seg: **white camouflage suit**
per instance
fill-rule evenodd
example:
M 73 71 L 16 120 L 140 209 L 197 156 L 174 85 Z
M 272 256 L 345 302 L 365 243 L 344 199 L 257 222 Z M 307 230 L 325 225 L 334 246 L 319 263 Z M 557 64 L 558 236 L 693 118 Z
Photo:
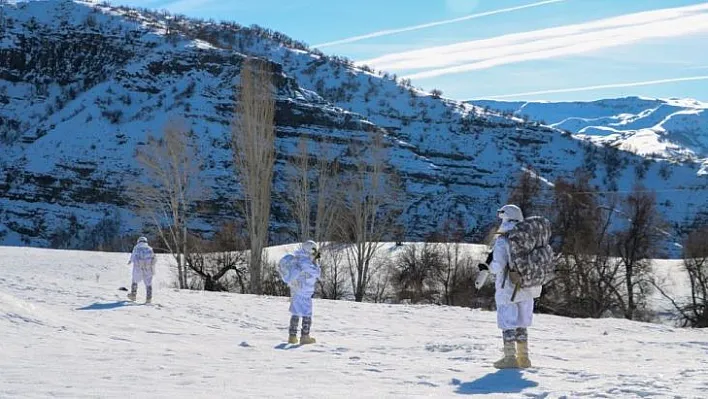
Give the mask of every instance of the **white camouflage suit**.
M 146 287 L 147 298 L 151 298 L 152 294 L 152 281 L 154 274 L 154 269 L 156 262 L 156 258 L 153 250 L 148 244 L 147 240 L 142 236 L 134 247 L 129 260 L 128 263 L 133 265 L 132 275 L 131 294 L 135 294 L 139 282 L 142 281 Z
M 302 324 L 300 344 L 307 344 L 315 342 L 314 338 L 310 337 L 310 330 L 312 323 L 312 316 L 313 312 L 312 299 L 315 289 L 315 285 L 321 274 L 320 266 L 316 262 L 319 253 L 317 249 L 317 245 L 312 241 L 307 241 L 301 245 L 300 249 L 293 253 L 291 274 L 287 278 L 286 282 L 290 288 L 291 297 L 289 310 L 291 314 L 289 329 L 289 343 L 296 343 L 297 330 L 302 317 Z
M 507 274 L 505 279 L 505 270 L 510 262 L 509 244 L 505 236 L 499 236 L 495 241 L 493 251 L 493 259 L 489 266 L 490 272 L 495 274 L 495 299 L 497 310 L 497 319 L 498 327 L 504 331 L 530 327 L 533 319 L 534 299 L 540 296 L 542 287 L 538 286 L 523 288 L 519 288 L 513 302 L 511 300 L 514 290 L 514 286 Z M 498 232 L 505 233 L 512 229 L 516 224 L 516 220 L 512 220 L 505 215 L 500 215 L 502 222 Z M 521 214 L 512 217 L 523 218 Z
M 289 283 L 291 294 L 291 298 L 290 311 L 292 315 L 303 317 L 312 317 L 313 310 L 312 303 L 312 297 L 314 293 L 317 280 L 320 278 L 321 270 L 319 266 L 311 260 L 310 254 L 302 249 L 298 249 L 294 254 L 298 272 L 297 276 Z
M 514 294 L 515 287 L 509 276 L 509 267 L 514 264 L 511 258 L 510 243 L 504 235 L 500 235 L 495 241 L 492 256 L 492 260 L 489 265 L 489 271 L 495 275 L 495 299 L 497 310 L 497 323 L 502 332 L 504 357 L 494 363 L 494 367 L 499 369 L 512 368 L 526 368 L 531 367 L 528 348 L 528 334 L 527 327 L 531 326 L 533 319 L 534 298 L 540 297 L 542 286 L 536 286 L 518 289 L 512 302 L 511 298 Z M 514 228 L 517 223 L 524 220 L 521 209 L 514 205 L 506 205 L 497 211 L 502 223 L 498 231 L 501 234 L 508 232 Z

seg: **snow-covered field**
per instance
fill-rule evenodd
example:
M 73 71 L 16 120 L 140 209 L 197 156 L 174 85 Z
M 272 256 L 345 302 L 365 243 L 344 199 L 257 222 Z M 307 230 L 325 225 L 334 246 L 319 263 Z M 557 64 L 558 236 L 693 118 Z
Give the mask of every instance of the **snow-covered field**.
M 530 332 L 533 369 L 497 371 L 490 364 L 500 356 L 500 337 L 493 312 L 438 306 L 386 305 L 316 300 L 313 333 L 319 343 L 309 346 L 285 348 L 288 299 L 176 290 L 171 287 L 171 277 L 164 257 L 159 263 L 154 306 L 128 304 L 117 287 L 128 285 L 130 273 L 125 254 L 66 251 L 0 246 L 0 398 L 91 397 L 179 397 L 286 398 L 451 397 L 470 394 L 494 397 L 705 397 L 708 390 L 708 332 L 614 319 L 590 320 L 538 315 Z M 145 298 L 141 285 L 139 299 Z

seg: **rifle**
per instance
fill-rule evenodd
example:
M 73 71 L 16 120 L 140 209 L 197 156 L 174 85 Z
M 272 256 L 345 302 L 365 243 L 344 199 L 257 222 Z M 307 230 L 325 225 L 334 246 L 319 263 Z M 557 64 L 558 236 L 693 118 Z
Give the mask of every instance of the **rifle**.
M 511 301 L 513 302 L 518 291 L 520 287 L 519 283 L 516 283 L 514 289 L 513 293 L 511 297 Z
M 505 268 L 501 287 L 504 288 L 507 278 L 509 278 L 514 282 L 513 276 L 509 277 L 510 273 L 510 268 L 512 264 L 512 261 L 509 247 L 510 243 L 507 243 L 507 264 Z M 514 283 L 514 290 L 511 297 L 511 301 L 513 302 L 517 294 L 520 287 L 520 282 L 517 278 L 517 282 Z

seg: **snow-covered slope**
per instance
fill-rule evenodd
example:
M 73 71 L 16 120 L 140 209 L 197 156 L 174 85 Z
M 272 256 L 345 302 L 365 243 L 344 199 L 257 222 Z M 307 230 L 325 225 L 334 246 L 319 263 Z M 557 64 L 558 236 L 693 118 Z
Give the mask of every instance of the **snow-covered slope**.
M 260 56 L 271 61 L 277 73 L 277 161 L 275 182 L 273 231 L 287 232 L 292 222 L 282 199 L 289 194 L 283 178 L 300 136 L 314 143 L 330 138 L 334 143 L 333 154 L 345 168 L 357 160 L 347 146 L 378 131 L 386 133 L 391 168 L 400 176 L 406 192 L 403 218 L 408 239 L 421 239 L 433 231 L 447 218 L 463 217 L 470 233 L 469 240 L 481 239 L 483 226 L 494 220 L 494 210 L 504 201 L 514 182 L 512 177 L 527 167 L 549 181 L 572 175 L 575 168 L 586 168 L 600 188 L 630 190 L 638 179 L 650 190 L 685 189 L 689 194 L 678 198 L 659 195 L 660 209 L 675 226 L 690 219 L 708 204 L 707 176 L 697 176 L 698 166 L 652 162 L 634 154 L 590 145 L 553 129 L 456 101 L 435 97 L 412 87 L 409 82 L 361 69 L 344 59 L 324 55 L 278 33 L 261 28 L 186 19 L 148 11 L 109 6 L 87 1 L 37 1 L 3 5 L 0 47 L 0 243 L 15 245 L 78 245 L 82 238 L 95 235 L 94 227 L 109 225 L 116 234 L 133 233 L 141 228 L 128 185 L 143 173 L 132 155 L 150 133 L 160 133 L 168 118 L 183 117 L 198 139 L 199 152 L 204 155 L 201 182 L 205 185 L 196 215 L 198 232 L 209 233 L 222 221 L 235 218 L 233 202 L 241 196 L 233 176 L 229 137 L 234 105 L 234 90 L 244 56 Z
M 708 389 L 708 332 L 614 319 L 588 320 L 536 315 L 530 333 L 533 368 L 522 371 L 496 371 L 490 364 L 500 356 L 500 336 L 494 312 L 449 307 L 393 305 L 314 300 L 315 313 L 312 333 L 319 342 L 310 346 L 289 348 L 282 345 L 287 335 L 288 299 L 219 293 L 173 290 L 165 257 L 159 261 L 154 306 L 127 304 L 117 287 L 128 284 L 127 254 L 65 251 L 0 246 L 1 269 L 0 284 L 0 397 L 6 398 L 231 397 L 281 398 L 286 397 L 319 398 L 347 397 L 372 398 L 451 397 L 468 394 L 483 397 L 606 397 L 618 398 L 653 397 L 700 398 Z
M 693 160 L 703 162 L 708 158 L 708 103 L 685 99 L 657 99 L 637 97 L 606 99 L 589 102 L 509 102 L 489 100 L 481 100 L 471 102 L 477 105 L 505 111 L 517 116 L 524 116 L 554 127 L 572 132 L 575 136 L 597 143 L 605 143 L 646 156 L 681 161 Z M 708 169 L 704 169 L 703 173 L 708 173 Z

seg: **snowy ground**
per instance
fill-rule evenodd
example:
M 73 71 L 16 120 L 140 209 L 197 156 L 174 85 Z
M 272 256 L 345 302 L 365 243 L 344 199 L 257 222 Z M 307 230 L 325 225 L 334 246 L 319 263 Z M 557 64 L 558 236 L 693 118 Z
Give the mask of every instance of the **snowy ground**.
M 313 332 L 318 344 L 284 349 L 282 344 L 287 335 L 287 299 L 173 290 L 165 263 L 159 263 L 154 306 L 127 304 L 117 287 L 128 285 L 129 271 L 126 254 L 99 253 L 0 247 L 0 398 L 89 397 L 279 397 L 335 398 L 346 397 L 451 397 L 468 394 L 495 397 L 705 397 L 708 390 L 708 332 L 614 319 L 590 320 L 537 315 L 530 333 L 533 368 L 523 371 L 496 371 L 490 364 L 500 356 L 500 340 L 494 313 L 461 308 L 367 304 L 316 300 Z M 141 286 L 139 300 L 145 295 Z

